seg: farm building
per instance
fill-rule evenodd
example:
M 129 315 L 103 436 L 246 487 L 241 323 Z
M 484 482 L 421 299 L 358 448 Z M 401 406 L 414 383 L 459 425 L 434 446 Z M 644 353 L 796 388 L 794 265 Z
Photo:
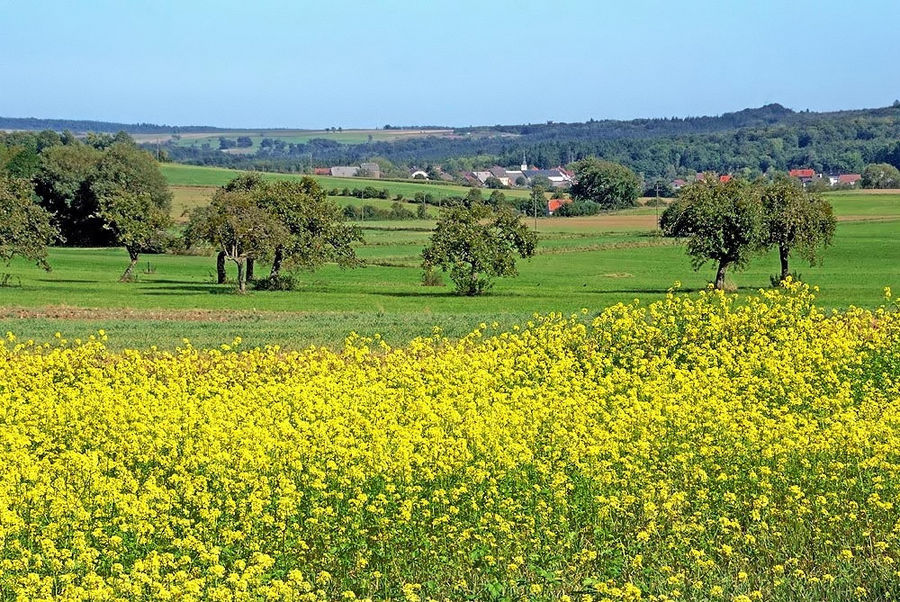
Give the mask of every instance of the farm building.
M 530 181 L 536 177 L 546 177 L 551 183 L 552 187 L 561 187 L 568 186 L 572 180 L 572 175 L 561 167 L 550 169 L 532 169 L 525 172 L 526 178 Z
M 854 186 L 858 183 L 861 178 L 861 174 L 842 174 L 838 176 L 837 185 L 849 185 Z
M 359 166 L 336 166 L 331 168 L 330 175 L 336 177 L 355 177 L 359 172 Z
M 811 179 L 815 177 L 816 173 L 814 169 L 793 169 L 789 171 L 789 176 L 802 179 L 807 178 Z
M 379 179 L 381 174 L 380 167 L 377 163 L 371 162 L 366 162 L 360 164 L 360 171 L 365 172 L 366 177 L 374 178 Z

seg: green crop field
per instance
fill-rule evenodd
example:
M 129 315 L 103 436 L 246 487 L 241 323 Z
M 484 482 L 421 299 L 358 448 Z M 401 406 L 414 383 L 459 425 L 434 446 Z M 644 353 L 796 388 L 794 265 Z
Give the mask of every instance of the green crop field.
M 316 344 L 338 346 L 350 331 L 368 335 L 382 333 L 389 342 L 398 344 L 416 336 L 430 333 L 435 326 L 456 337 L 480 323 L 496 321 L 505 325 L 529 320 L 533 313 L 589 311 L 589 316 L 612 303 L 659 299 L 677 280 L 687 292 L 703 288 L 712 275 L 712 268 L 693 273 L 681 244 L 655 235 L 655 208 L 644 207 L 607 215 L 583 218 L 549 218 L 537 220 L 540 243 L 537 257 L 520 263 L 520 277 L 498 280 L 490 294 L 480 298 L 457 297 L 449 286 L 422 287 L 419 256 L 435 222 L 425 220 L 360 222 L 367 241 L 358 249 L 368 266 L 346 271 L 330 265 L 314 273 L 301 273 L 299 291 L 234 293 L 231 286 L 214 284 L 214 261 L 206 256 L 144 255 L 137 283 L 121 284 L 116 281 L 127 261 L 124 249 L 53 249 L 50 257 L 54 270 L 48 274 L 17 260 L 7 270 L 7 286 L 0 288 L 0 332 L 11 331 L 24 338 L 49 339 L 58 331 L 66 338 L 85 337 L 102 328 L 109 333 L 112 346 L 173 347 L 187 337 L 199 345 L 216 345 L 241 335 L 247 345 L 279 344 L 294 347 Z M 834 245 L 825 252 L 823 264 L 811 268 L 797 260 L 791 266 L 809 283 L 819 286 L 819 302 L 827 307 L 878 306 L 885 286 L 900 288 L 900 194 L 850 193 L 829 194 L 840 221 Z M 234 171 L 166 165 L 166 174 L 176 188 L 176 204 L 197 206 Z M 777 271 L 775 254 L 755 259 L 746 271 L 729 275 L 740 294 L 769 286 L 769 276 Z M 339 201 L 388 205 L 390 201 L 345 199 Z M 453 186 L 434 186 L 459 194 Z M 390 187 L 418 185 L 386 182 Z M 272 178 L 298 177 L 273 173 Z

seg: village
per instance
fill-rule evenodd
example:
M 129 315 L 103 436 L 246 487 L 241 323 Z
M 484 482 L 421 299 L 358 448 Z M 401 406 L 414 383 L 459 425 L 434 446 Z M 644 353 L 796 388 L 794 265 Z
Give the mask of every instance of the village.
M 409 169 L 408 179 L 430 180 L 435 178 L 449 182 L 462 180 L 471 186 L 493 188 L 531 188 L 537 181 L 549 189 L 566 189 L 573 183 L 575 173 L 561 166 L 546 169 L 530 166 L 524 161 L 518 168 L 511 169 L 496 165 L 487 169 L 464 172 L 458 177 L 434 167 L 429 171 L 416 167 Z M 858 173 L 820 173 L 811 168 L 789 169 L 789 175 L 800 180 L 806 187 L 813 185 L 830 188 L 854 188 L 858 186 L 862 176 Z M 351 166 L 339 166 L 315 168 L 315 175 L 350 178 L 351 177 L 379 179 L 383 176 L 379 164 L 374 162 L 364 162 L 359 165 Z M 675 193 L 690 182 L 703 178 L 706 174 L 698 171 L 693 177 L 672 179 L 669 183 L 670 189 Z M 733 174 L 714 174 L 723 182 L 732 179 Z

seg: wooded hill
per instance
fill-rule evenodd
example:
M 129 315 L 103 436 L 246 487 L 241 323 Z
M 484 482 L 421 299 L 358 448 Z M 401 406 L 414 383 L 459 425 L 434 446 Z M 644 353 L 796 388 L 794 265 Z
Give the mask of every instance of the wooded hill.
M 495 164 L 507 166 L 520 165 L 524 153 L 528 163 L 543 168 L 566 164 L 593 155 L 627 165 L 647 178 L 684 176 L 703 171 L 748 174 L 807 166 L 821 172 L 859 172 L 868 163 L 885 162 L 900 167 L 900 101 L 889 107 L 831 112 L 794 111 L 776 104 L 709 117 L 587 121 L 582 123 L 555 123 L 459 128 L 451 134 L 352 144 L 323 139 L 266 145 L 253 153 L 239 154 L 225 153 L 215 148 L 189 147 L 170 143 L 163 148 L 172 160 L 187 163 L 273 171 L 299 171 L 318 166 L 359 163 L 376 157 L 399 166 L 438 164 L 451 174 Z M 139 124 L 127 128 L 168 127 Z M 201 131 L 200 126 L 191 126 L 190 131 Z M 0 128 L 11 120 L 0 119 Z

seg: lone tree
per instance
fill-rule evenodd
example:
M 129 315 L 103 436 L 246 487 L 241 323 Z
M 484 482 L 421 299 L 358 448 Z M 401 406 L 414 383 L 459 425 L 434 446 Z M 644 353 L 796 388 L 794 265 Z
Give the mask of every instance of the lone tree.
M 641 179 L 627 167 L 614 163 L 600 160 L 594 157 L 590 157 L 577 162 L 573 166 L 575 178 L 570 190 L 571 197 L 577 201 L 592 201 L 598 203 L 602 209 L 609 210 L 630 207 L 634 205 L 641 192 Z
M 90 189 L 95 199 L 98 214 L 104 222 L 104 227 L 112 232 L 117 242 L 125 247 L 129 254 L 130 262 L 119 281 L 132 280 L 134 268 L 142 251 L 161 248 L 165 240 L 167 227 L 171 224 L 169 213 L 171 197 L 167 184 L 154 159 L 146 152 L 127 142 L 114 142 L 104 153 L 90 178 Z
M 423 251 L 423 267 L 427 273 L 438 267 L 449 274 L 455 285 L 457 293 L 470 296 L 479 295 L 490 287 L 492 278 L 516 275 L 516 255 L 526 258 L 534 255 L 537 238 L 511 209 L 505 207 L 495 211 L 484 205 L 475 205 L 471 207 L 453 206 L 443 211 L 438 221 L 429 245 Z
M 835 232 L 836 222 L 830 203 L 818 194 L 806 192 L 799 181 L 784 174 L 779 176 L 771 183 L 763 184 L 762 198 L 767 235 L 766 244 L 778 247 L 781 269 L 779 281 L 783 281 L 789 276 L 789 257 L 794 252 L 814 266 L 818 259 L 818 249 L 829 245 Z
M 259 206 L 251 191 L 243 190 L 227 190 L 223 188 L 217 191 L 209 205 L 196 209 L 192 212 L 188 229 L 188 244 L 204 242 L 224 252 L 226 257 L 237 265 L 237 289 L 242 293 L 246 291 L 246 266 L 249 258 L 262 258 L 271 257 L 279 246 L 286 244 L 290 237 L 288 230 L 282 225 L 273 213 Z
M 0 176 L 0 258 L 7 266 L 14 257 L 23 257 L 47 271 L 51 269 L 47 259 L 47 246 L 53 242 L 58 235 L 58 231 L 51 223 L 51 215 L 34 201 L 31 187 L 27 180 Z
M 743 268 L 752 255 L 765 245 L 766 232 L 759 187 L 754 186 L 742 179 L 733 179 L 724 183 L 709 176 L 682 188 L 676 201 L 666 209 L 661 218 L 661 227 L 667 236 L 687 237 L 687 253 L 691 257 L 692 269 L 699 270 L 708 260 L 717 263 L 715 289 L 724 290 L 726 272 L 729 267 Z

